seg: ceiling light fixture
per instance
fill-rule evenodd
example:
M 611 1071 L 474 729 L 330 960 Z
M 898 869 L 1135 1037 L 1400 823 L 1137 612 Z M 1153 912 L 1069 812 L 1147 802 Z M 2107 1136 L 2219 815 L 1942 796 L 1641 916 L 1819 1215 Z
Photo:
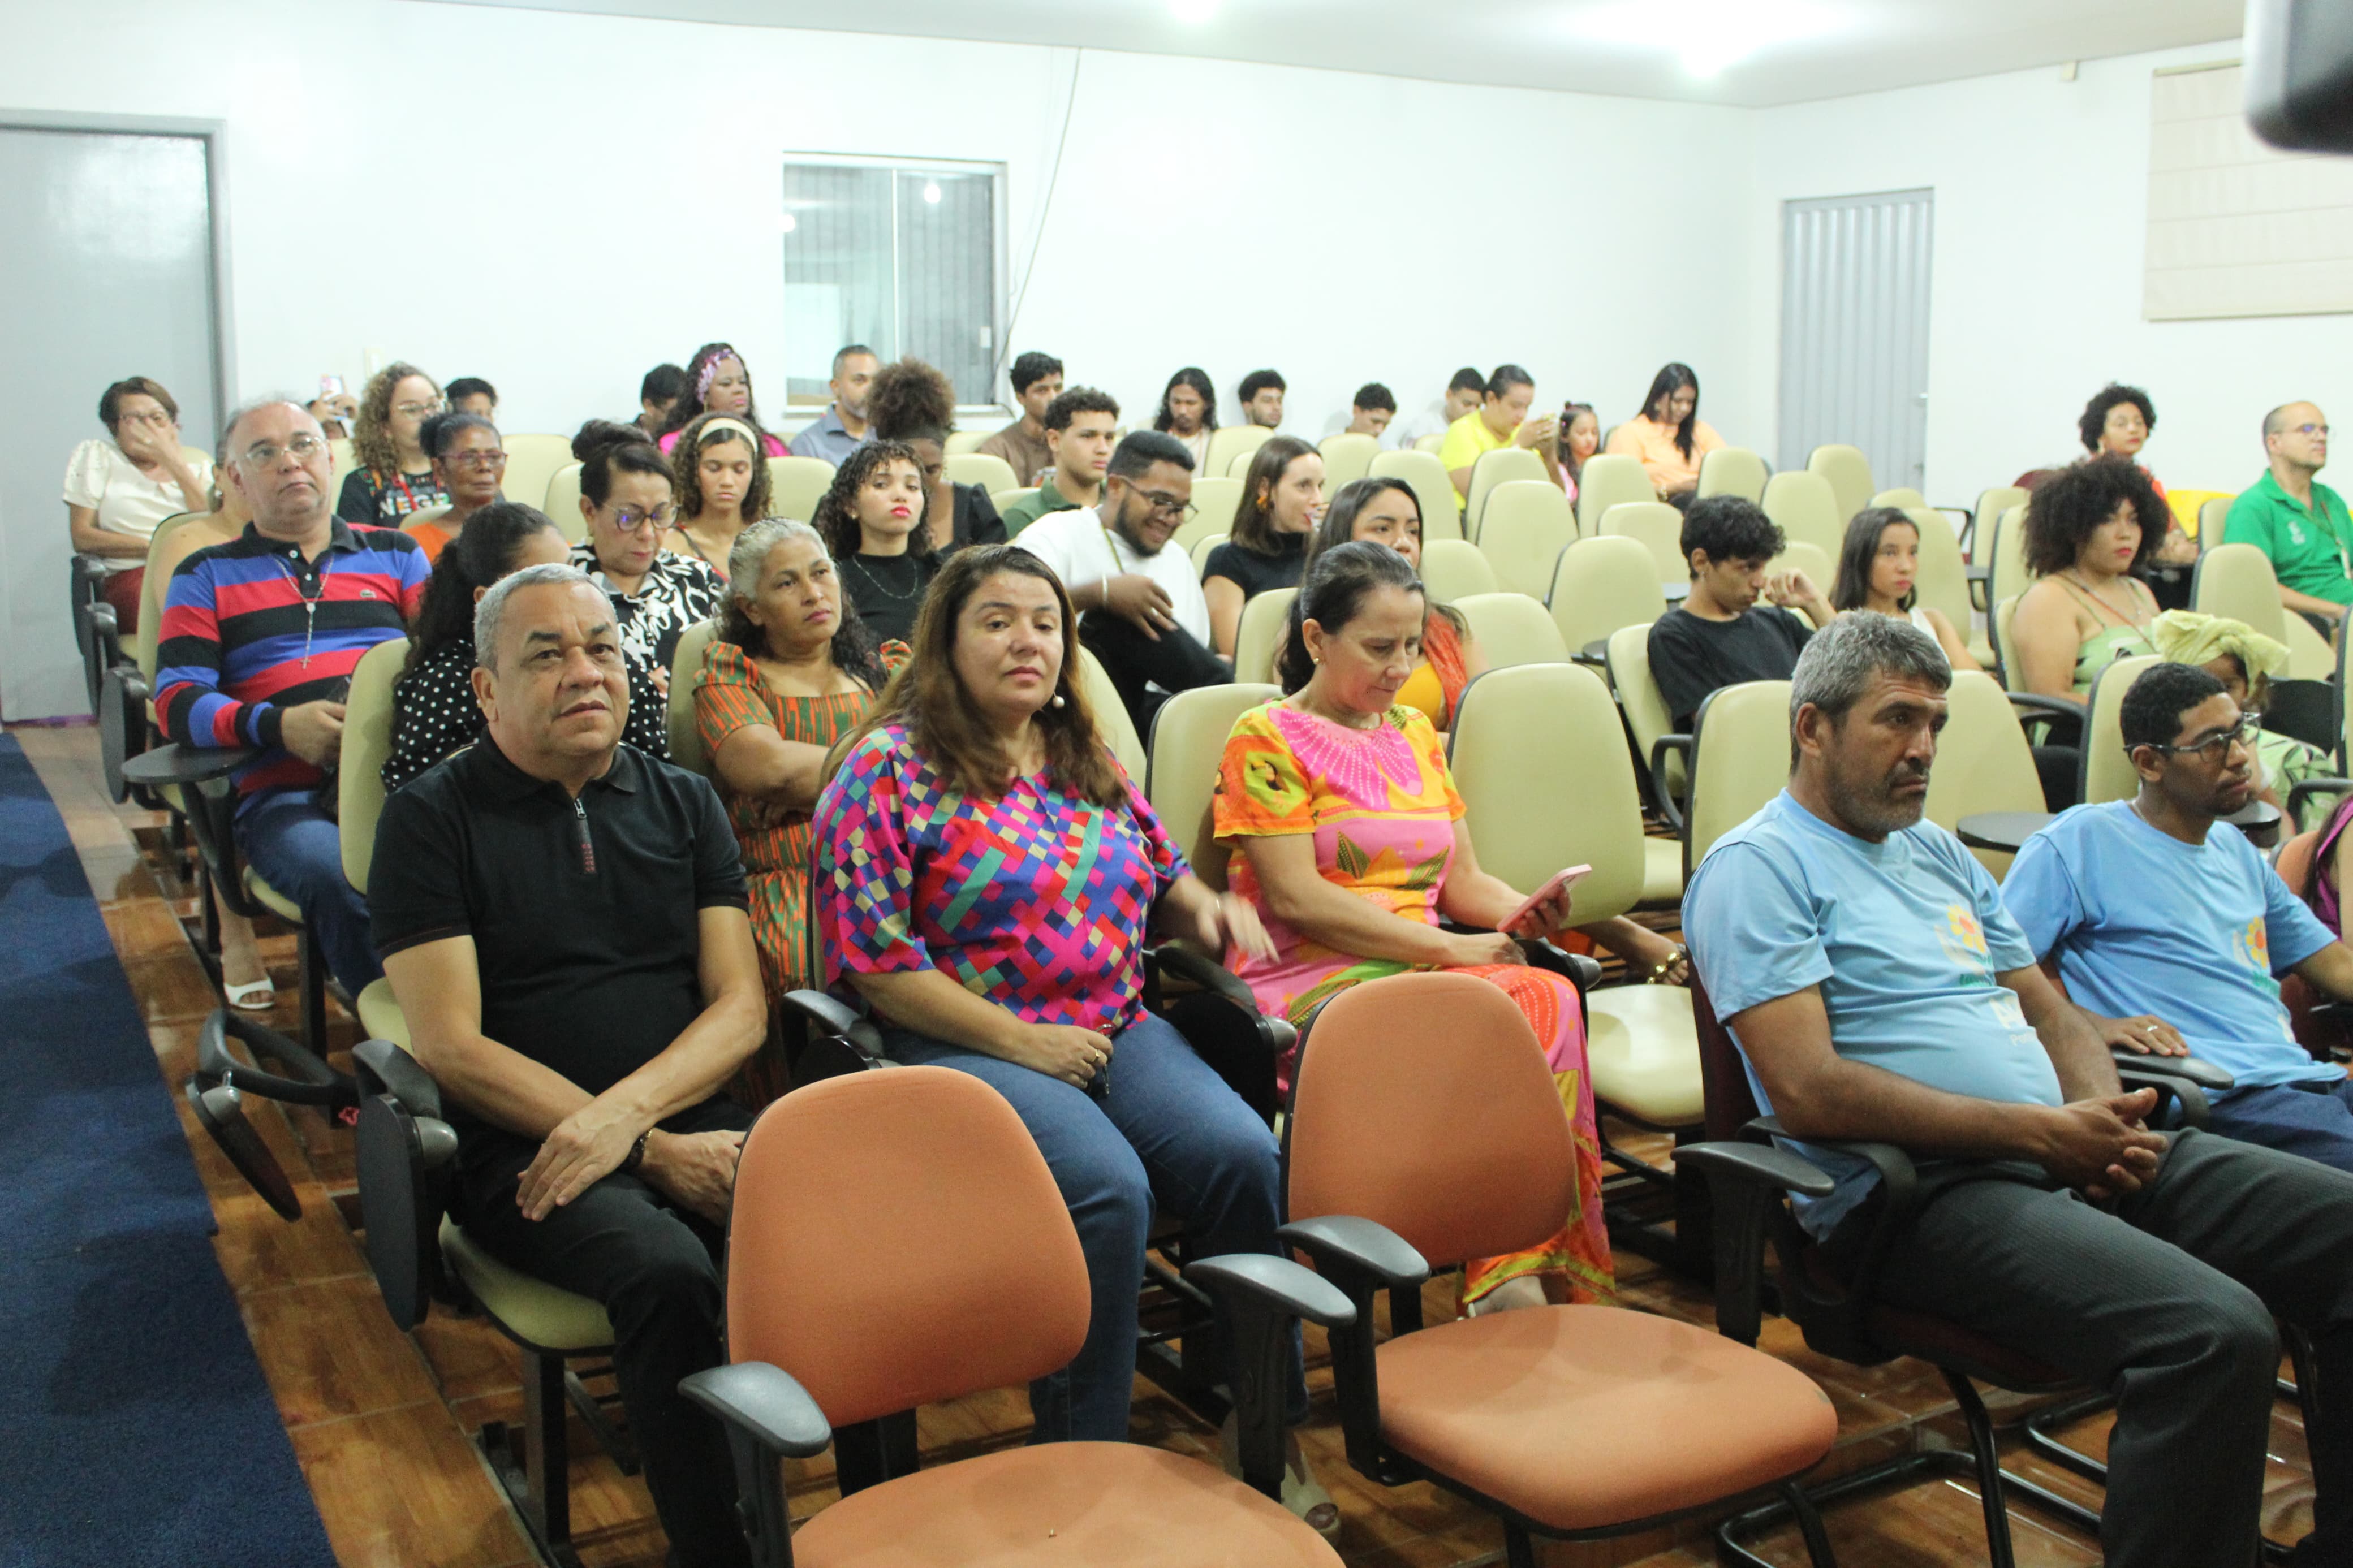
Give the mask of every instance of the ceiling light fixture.
M 778 214 L 776 226 L 780 233 L 790 234 L 797 228 L 797 220 L 793 213 L 787 211 Z
M 1672 51 L 1686 72 L 1703 79 L 1715 78 L 1734 65 L 1771 48 L 1850 29 L 1857 19 L 1848 7 L 1817 0 L 1604 0 L 1579 7 L 1566 21 L 1570 36 L 1589 41 Z
M 928 204 L 936 205 L 942 200 L 942 190 L 936 181 L 931 181 L 926 184 L 923 191 L 923 198 Z

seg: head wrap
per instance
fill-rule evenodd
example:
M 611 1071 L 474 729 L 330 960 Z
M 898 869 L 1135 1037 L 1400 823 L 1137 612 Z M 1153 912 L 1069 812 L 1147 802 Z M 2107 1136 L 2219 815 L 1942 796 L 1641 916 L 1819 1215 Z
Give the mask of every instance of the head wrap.
M 2202 666 L 2228 654 L 2237 658 L 2251 686 L 2263 679 L 2284 675 L 2291 659 L 2286 646 L 2237 620 L 2189 611 L 2174 610 L 2162 613 L 2150 623 L 2150 640 L 2159 656 L 2169 662 Z

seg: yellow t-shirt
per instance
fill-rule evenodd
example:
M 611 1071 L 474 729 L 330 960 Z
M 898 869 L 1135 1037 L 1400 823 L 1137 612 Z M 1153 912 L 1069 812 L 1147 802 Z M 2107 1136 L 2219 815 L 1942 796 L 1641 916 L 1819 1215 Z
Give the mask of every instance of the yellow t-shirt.
M 1511 437 L 1495 435 L 1479 409 L 1474 409 L 1449 426 L 1439 453 L 1441 465 L 1451 474 L 1453 470 L 1472 468 L 1484 453 L 1509 445 Z M 1467 485 L 1456 484 L 1459 500 L 1467 500 Z

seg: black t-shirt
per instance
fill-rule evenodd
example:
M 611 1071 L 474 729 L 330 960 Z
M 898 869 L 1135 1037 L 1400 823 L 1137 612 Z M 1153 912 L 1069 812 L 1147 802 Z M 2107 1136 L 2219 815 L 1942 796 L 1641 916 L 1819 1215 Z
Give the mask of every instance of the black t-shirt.
M 1212 577 L 1226 577 L 1242 587 L 1246 601 L 1271 588 L 1295 588 L 1301 580 L 1306 536 L 1303 534 L 1277 535 L 1282 552 L 1271 555 L 1250 550 L 1230 540 L 1212 550 L 1204 563 L 1201 576 L 1205 584 Z
M 936 551 L 931 555 L 875 556 L 853 552 L 836 563 L 842 585 L 863 622 L 881 642 L 909 639 L 924 595 L 944 557 Z
M 1677 606 L 1651 626 L 1648 640 L 1649 665 L 1679 731 L 1689 732 L 1699 706 L 1710 693 L 1722 687 L 1752 680 L 1788 679 L 1811 632 L 1810 626 L 1783 608 L 1759 602 L 1731 622 L 1718 622 L 1701 617 Z
M 954 504 L 951 540 L 940 544 L 944 554 L 970 545 L 1007 543 L 1006 526 L 988 492 L 982 486 L 959 483 L 953 484 Z
M 436 940 L 470 935 L 476 945 L 483 1035 L 556 1071 L 594 1096 L 664 1051 L 704 1009 L 699 980 L 699 910 L 708 907 L 748 908 L 738 847 L 716 793 L 704 778 L 621 747 L 610 770 L 572 801 L 560 785 L 525 774 L 488 737 L 387 798 L 378 829 L 368 892 L 375 945 L 385 956 Z M 463 1132 L 480 1124 L 454 1117 Z
M 430 470 L 416 475 L 397 475 L 380 482 L 375 475 L 363 468 L 348 474 L 339 496 L 334 516 L 348 522 L 398 528 L 415 512 L 448 505 L 450 497 L 435 481 Z

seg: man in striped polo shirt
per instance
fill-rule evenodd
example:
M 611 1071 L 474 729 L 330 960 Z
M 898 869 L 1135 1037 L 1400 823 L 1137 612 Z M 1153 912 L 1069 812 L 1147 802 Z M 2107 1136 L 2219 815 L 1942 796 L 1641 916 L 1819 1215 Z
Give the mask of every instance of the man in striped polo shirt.
M 181 563 L 169 586 L 159 627 L 155 705 L 162 727 L 174 742 L 193 747 L 259 747 L 259 753 L 233 775 L 240 796 L 234 823 L 239 851 L 262 879 L 299 905 L 333 976 L 353 996 L 382 973 L 371 942 L 366 905 L 343 874 L 337 823 L 318 798 L 339 753 L 350 675 L 369 647 L 401 635 L 418 609 L 430 570 L 417 543 L 399 531 L 352 526 L 333 518 L 329 447 L 315 418 L 291 402 L 271 400 L 246 406 L 229 419 L 224 480 L 242 496 L 252 520 L 238 540 L 196 552 Z

